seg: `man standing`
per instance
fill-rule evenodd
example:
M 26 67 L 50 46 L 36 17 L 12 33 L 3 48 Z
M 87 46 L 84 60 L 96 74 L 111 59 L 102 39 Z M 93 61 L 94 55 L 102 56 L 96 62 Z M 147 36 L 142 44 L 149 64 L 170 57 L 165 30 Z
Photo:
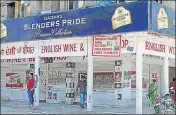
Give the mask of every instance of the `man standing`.
M 154 78 L 153 82 L 149 87 L 149 94 L 150 104 L 154 105 L 155 103 L 156 105 L 156 98 L 158 94 L 158 86 L 156 81 Z
M 81 79 L 78 83 L 77 87 L 76 88 L 76 92 L 78 92 L 78 88 L 80 88 L 80 105 L 83 109 L 84 107 L 84 103 L 86 99 L 87 91 L 87 84 L 86 80 L 84 76 L 81 76 Z
M 175 92 L 175 93 L 172 98 L 173 98 L 174 101 L 176 101 L 176 78 L 173 78 L 173 81 L 170 85 L 170 87 L 173 87 Z
M 34 89 L 34 82 L 33 73 L 30 73 L 29 80 L 27 82 L 27 89 L 29 100 L 30 105 L 32 108 L 33 104 L 33 100 L 34 101 L 33 97 Z

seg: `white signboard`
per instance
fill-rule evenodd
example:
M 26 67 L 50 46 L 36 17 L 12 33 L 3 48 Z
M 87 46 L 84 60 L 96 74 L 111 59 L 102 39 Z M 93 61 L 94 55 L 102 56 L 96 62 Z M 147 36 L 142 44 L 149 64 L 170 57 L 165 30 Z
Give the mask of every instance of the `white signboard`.
M 121 35 L 116 35 L 112 36 L 94 36 L 93 39 L 93 45 L 92 49 L 93 47 L 92 55 L 95 56 L 115 56 L 120 57 L 121 53 Z
M 176 47 L 172 45 L 173 46 L 169 45 L 166 45 L 161 43 L 160 44 L 158 40 L 158 42 L 153 42 L 145 41 L 145 43 L 143 45 L 144 49 L 145 47 L 144 54 L 147 54 L 159 56 L 166 56 L 164 55 L 168 54 L 168 57 L 173 58 L 175 58 L 175 51 Z
M 32 41 L 28 42 L 23 42 L 9 43 L 1 44 L 1 59 L 9 59 L 24 58 L 28 58 L 35 57 L 36 46 L 37 42 L 35 41 Z
M 70 39 L 66 38 L 68 39 L 61 39 L 45 40 L 33 41 L 23 42 L 7 43 L 1 44 L 1 59 L 11 59 L 28 58 L 34 58 L 37 50 L 38 52 L 39 50 L 39 56 L 42 57 L 52 57 L 69 56 L 83 56 L 87 55 L 87 40 L 83 38 L 74 38 Z
M 56 39 L 50 40 L 40 41 L 39 46 L 40 46 L 39 50 L 41 58 L 42 57 L 50 57 L 67 56 L 85 56 L 87 53 L 87 40 L 83 38 L 75 39 L 77 38 L 68 39 L 69 38 L 65 39 L 58 39 L 60 40 Z

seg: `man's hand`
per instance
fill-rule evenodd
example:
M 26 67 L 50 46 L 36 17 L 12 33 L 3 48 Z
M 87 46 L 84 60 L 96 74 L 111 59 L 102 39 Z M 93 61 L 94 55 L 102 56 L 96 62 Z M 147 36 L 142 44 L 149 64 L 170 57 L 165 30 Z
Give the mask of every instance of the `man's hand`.
M 76 89 L 76 93 L 78 93 L 78 89 Z

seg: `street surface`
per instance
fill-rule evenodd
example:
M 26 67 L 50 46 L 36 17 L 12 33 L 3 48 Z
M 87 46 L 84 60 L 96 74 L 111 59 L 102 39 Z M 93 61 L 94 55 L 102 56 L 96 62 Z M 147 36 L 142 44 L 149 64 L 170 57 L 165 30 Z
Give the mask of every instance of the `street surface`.
M 87 112 L 86 110 L 86 106 L 83 110 L 79 105 L 74 105 L 58 104 L 54 104 L 40 103 L 40 107 L 35 110 L 32 108 L 30 108 L 27 102 L 15 101 L 8 101 L 6 102 L 1 102 L 1 114 L 135 114 L 135 107 L 118 108 L 108 107 L 94 107 L 94 111 L 92 112 Z M 149 105 L 143 105 L 143 114 L 153 114 L 154 112 L 153 108 L 148 106 Z

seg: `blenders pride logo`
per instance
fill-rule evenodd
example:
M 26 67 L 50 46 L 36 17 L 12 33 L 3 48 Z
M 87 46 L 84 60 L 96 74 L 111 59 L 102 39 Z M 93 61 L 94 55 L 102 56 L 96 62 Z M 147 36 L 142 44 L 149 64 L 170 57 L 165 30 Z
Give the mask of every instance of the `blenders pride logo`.
M 7 37 L 7 28 L 2 22 L 1 24 L 1 38 L 6 37 Z
M 163 29 L 167 29 L 168 27 L 168 18 L 167 13 L 166 13 L 164 8 L 160 8 L 159 12 L 157 16 L 158 30 Z
M 112 23 L 112 28 L 113 30 L 125 25 L 131 24 L 132 23 L 131 19 L 131 15 L 129 10 L 127 10 L 122 6 L 121 6 L 116 9 L 114 14 L 111 19 Z
M 54 36 L 65 35 L 72 34 L 72 31 L 64 27 L 71 26 L 73 26 L 86 24 L 86 18 L 84 17 L 72 19 L 61 19 L 64 17 L 61 15 L 56 15 L 54 16 L 46 16 L 43 18 L 43 22 L 39 23 L 34 23 L 26 24 L 24 25 L 24 29 L 25 31 L 30 30 L 35 30 L 34 36 L 37 37 L 49 37 Z M 48 32 L 44 32 L 43 29 L 48 29 Z

